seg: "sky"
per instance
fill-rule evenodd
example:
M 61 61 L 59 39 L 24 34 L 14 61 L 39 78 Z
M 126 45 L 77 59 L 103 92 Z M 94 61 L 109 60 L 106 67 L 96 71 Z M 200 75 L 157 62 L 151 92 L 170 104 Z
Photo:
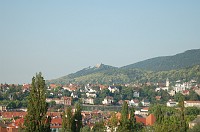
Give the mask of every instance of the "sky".
M 194 0 L 190 1 L 186 0 L 169 0 L 165 1 L 157 0 L 84 0 L 61 0 L 57 1 L 53 0 L 36 0 L 32 1 L 22 0 L 6 0 L 0 2 L 0 83 L 16 83 L 14 84 L 30 83 L 32 78 L 36 73 L 41 72 L 46 80 L 58 78 L 90 66 L 94 66 L 99 63 L 119 67 L 138 62 L 147 59 L 159 56 L 163 56 L 174 55 L 192 49 L 200 49 L 200 0 Z

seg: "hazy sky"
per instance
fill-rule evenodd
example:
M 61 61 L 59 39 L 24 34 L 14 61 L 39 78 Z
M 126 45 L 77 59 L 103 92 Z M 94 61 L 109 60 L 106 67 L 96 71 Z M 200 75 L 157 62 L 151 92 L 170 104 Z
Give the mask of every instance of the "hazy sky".
M 54 79 L 77 71 L 89 66 L 93 66 L 100 63 L 119 67 L 137 62 L 146 59 L 159 56 L 173 55 L 191 49 L 196 49 L 200 48 L 200 0 L 168 0 L 164 1 L 158 0 L 85 0 L 61 0 L 57 1 L 53 0 L 34 0 L 30 1 L 24 0 L 1 0 L 0 5 L 0 83 L 30 83 L 32 78 L 36 73 L 41 71 L 46 79 Z

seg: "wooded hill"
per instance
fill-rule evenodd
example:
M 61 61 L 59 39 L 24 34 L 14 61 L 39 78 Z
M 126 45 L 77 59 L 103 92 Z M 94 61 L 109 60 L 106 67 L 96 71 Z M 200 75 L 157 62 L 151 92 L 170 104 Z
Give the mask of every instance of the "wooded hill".
M 106 65 L 102 64 L 94 67 L 91 67 L 85 68 L 75 73 L 70 74 L 57 79 L 52 80 L 48 80 L 47 83 L 66 84 L 70 83 L 85 84 L 89 83 L 110 84 L 121 84 L 135 82 L 145 82 L 149 81 L 154 82 L 163 82 L 168 78 L 173 81 L 180 80 L 184 80 L 185 78 L 185 81 L 193 79 L 197 80 L 200 84 L 200 49 L 196 49 L 198 50 L 190 50 L 173 56 L 159 57 L 150 59 L 143 61 L 130 65 L 119 68 Z
M 131 69 L 135 68 L 152 71 L 163 71 L 179 69 L 188 67 L 193 66 L 199 64 L 200 64 L 200 49 L 195 49 L 193 50 L 189 50 L 182 53 L 177 54 L 172 56 L 166 56 L 153 58 L 149 59 L 139 62 L 122 67 L 123 68 L 128 69 L 132 68 Z

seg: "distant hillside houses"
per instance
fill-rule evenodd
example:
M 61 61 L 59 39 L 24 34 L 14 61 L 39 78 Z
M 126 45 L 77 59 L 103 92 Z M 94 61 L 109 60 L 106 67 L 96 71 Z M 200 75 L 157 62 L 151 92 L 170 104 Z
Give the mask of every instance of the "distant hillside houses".
M 191 86 L 196 86 L 197 85 L 195 80 L 192 80 L 188 82 L 183 82 L 182 84 L 180 80 L 179 80 L 177 81 L 176 82 L 176 83 L 174 87 L 173 87 L 176 92 L 182 92 L 188 89 L 191 89 L 193 87 Z
M 92 93 L 96 93 L 97 91 L 92 88 L 90 84 L 87 84 L 85 87 L 85 92 Z
M 177 93 L 182 93 L 184 95 L 189 95 L 189 90 L 193 88 L 193 87 L 197 87 L 197 82 L 194 80 L 192 80 L 188 82 L 183 82 L 180 80 L 176 81 L 174 85 L 174 87 L 170 82 L 168 78 L 167 77 L 166 82 L 165 84 L 159 83 L 157 83 L 158 87 L 156 88 L 155 89 L 156 92 L 160 92 L 158 91 L 163 90 L 168 91 L 168 92 L 170 96 L 174 96 Z M 194 89 L 197 94 L 199 91 L 199 96 L 200 94 L 200 90 L 198 89 Z
M 158 84 L 160 83 L 156 84 L 159 86 L 154 90 L 157 92 L 161 91 L 159 90 L 164 90 L 168 91 L 169 89 L 169 87 L 170 83 L 168 78 L 167 77 L 166 82 L 165 84 Z

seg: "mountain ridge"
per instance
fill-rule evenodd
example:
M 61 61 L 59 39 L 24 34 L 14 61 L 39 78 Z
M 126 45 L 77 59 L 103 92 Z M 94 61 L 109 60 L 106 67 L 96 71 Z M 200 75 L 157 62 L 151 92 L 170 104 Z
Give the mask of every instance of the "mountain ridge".
M 74 73 L 69 74 L 60 78 L 46 81 L 49 83 L 57 83 L 61 84 L 70 83 L 108 83 L 106 84 L 113 83 L 128 83 L 128 82 L 140 80 L 141 81 L 147 81 L 149 77 L 150 78 L 155 78 L 150 75 L 150 73 L 155 74 L 155 77 L 159 72 L 172 71 L 177 70 L 181 71 L 183 69 L 191 68 L 195 66 L 200 64 L 200 49 L 191 49 L 193 50 L 188 50 L 182 53 L 180 53 L 170 56 L 163 56 L 152 58 L 135 63 L 126 66 L 120 67 L 115 67 L 103 64 L 97 65 L 93 67 L 88 67 Z
M 195 65 L 200 64 L 200 49 L 191 49 L 193 50 L 188 50 L 184 52 L 180 53 L 170 56 L 164 56 L 156 57 L 148 59 L 131 64 L 127 65 L 121 68 L 137 68 L 145 70 L 156 71 L 165 71 L 170 70 L 183 68 Z M 182 65 L 183 64 L 185 65 Z

